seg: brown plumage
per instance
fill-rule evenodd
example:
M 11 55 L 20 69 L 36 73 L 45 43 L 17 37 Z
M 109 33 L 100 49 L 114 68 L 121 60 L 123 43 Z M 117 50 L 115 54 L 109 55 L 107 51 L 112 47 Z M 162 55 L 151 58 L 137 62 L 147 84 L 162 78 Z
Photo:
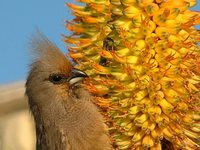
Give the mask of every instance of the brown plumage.
M 86 76 L 83 72 L 75 69 L 57 47 L 49 41 L 46 37 L 40 35 L 33 40 L 31 45 L 33 50 L 36 55 L 34 62 L 32 63 L 30 72 L 26 84 L 26 93 L 29 99 L 29 105 L 35 121 L 37 142 L 36 144 L 37 150 L 110 150 L 111 148 L 107 131 L 107 128 L 101 115 L 95 105 L 91 102 L 92 96 L 79 85 L 81 79 Z

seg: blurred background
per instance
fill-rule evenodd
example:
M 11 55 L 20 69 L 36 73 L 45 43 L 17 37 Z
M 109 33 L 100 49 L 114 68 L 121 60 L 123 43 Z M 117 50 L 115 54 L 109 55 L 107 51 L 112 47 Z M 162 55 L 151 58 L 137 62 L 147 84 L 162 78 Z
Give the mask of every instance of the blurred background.
M 72 18 L 69 9 L 65 6 L 65 2 L 72 2 L 72 0 L 54 0 L 50 1 L 44 0 L 0 0 L 0 150 L 34 150 L 34 144 L 35 142 L 33 120 L 27 108 L 27 101 L 24 95 L 24 85 L 28 70 L 28 66 L 30 63 L 30 55 L 28 49 L 28 43 L 30 38 L 38 29 L 46 35 L 65 53 L 67 53 L 67 50 L 63 41 L 61 40 L 62 38 L 61 34 L 69 35 L 69 32 L 65 29 L 64 22 L 66 20 L 71 20 Z M 195 7 L 193 9 L 200 11 L 200 0 L 198 0 L 199 4 Z

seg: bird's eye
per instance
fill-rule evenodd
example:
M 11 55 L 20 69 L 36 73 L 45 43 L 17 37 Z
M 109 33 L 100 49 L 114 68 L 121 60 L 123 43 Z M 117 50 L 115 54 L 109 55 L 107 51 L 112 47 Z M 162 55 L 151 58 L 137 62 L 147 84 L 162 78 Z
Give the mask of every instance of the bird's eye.
M 63 82 L 64 80 L 64 79 L 63 75 L 59 74 L 53 74 L 49 76 L 49 81 L 50 81 L 55 84 L 59 84 Z

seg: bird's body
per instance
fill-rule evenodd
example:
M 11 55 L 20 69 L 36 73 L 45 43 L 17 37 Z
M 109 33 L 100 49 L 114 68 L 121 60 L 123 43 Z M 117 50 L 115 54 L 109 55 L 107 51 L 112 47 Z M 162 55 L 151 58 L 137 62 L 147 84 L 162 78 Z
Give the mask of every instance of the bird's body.
M 92 96 L 78 84 L 78 77 L 82 77 L 80 71 L 73 72 L 74 69 L 66 58 L 57 47 L 44 37 L 39 37 L 39 39 L 35 39 L 33 43 L 34 49 L 37 54 L 36 59 L 32 65 L 31 70 L 26 83 L 26 90 L 29 100 L 29 105 L 35 121 L 37 142 L 36 146 L 38 150 L 110 150 L 111 148 L 107 131 L 107 128 L 99 111 L 92 102 Z

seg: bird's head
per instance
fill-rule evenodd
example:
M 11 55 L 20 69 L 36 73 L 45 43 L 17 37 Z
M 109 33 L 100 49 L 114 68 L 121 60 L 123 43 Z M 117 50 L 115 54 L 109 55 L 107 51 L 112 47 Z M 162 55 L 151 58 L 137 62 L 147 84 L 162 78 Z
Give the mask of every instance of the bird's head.
M 29 98 L 33 103 L 37 103 L 39 105 L 45 104 L 49 104 L 53 105 L 58 102 L 55 101 L 66 101 L 69 96 L 73 94 L 70 89 L 74 86 L 79 84 L 81 80 L 85 77 L 87 77 L 87 75 L 83 72 L 74 68 L 61 51 L 43 35 L 40 34 L 34 38 L 33 39 L 31 43 L 31 49 L 33 50 L 33 54 L 35 54 L 35 55 L 27 81 L 26 85 L 27 89 L 26 92 Z

